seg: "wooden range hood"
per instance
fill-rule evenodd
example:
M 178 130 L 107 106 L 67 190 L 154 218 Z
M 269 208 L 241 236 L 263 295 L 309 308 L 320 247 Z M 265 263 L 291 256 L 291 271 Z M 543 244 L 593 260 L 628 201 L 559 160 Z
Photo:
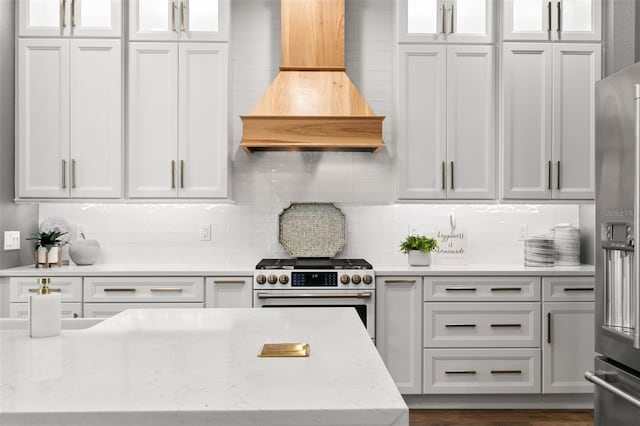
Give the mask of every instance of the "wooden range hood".
M 379 152 L 384 146 L 382 135 L 382 122 L 385 116 L 377 116 L 345 73 L 344 52 L 344 0 L 281 0 L 281 65 L 279 74 L 249 115 L 240 116 L 243 122 L 243 136 L 241 145 L 246 152 L 286 150 L 329 150 Z

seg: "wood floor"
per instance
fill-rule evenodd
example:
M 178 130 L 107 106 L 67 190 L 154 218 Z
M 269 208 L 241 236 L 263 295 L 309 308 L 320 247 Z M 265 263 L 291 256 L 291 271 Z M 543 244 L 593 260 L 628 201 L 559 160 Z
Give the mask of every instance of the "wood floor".
M 589 410 L 410 410 L 410 426 L 593 426 L 593 412 Z

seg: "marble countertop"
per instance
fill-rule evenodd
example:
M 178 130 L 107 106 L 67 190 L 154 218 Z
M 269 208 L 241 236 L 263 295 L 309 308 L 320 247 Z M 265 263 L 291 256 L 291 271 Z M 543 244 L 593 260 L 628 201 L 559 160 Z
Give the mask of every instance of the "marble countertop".
M 198 425 L 202 424 L 231 425 L 408 425 L 408 409 L 354 310 L 343 308 L 329 309 L 283 310 L 275 309 L 129 310 L 86 329 L 64 330 L 59 337 L 36 339 L 28 338 L 26 320 L 18 328 L 19 320 L 0 320 L 0 424 L 78 425 Z M 309 342 L 311 355 L 306 358 L 257 358 L 263 344 L 276 342 Z
M 100 264 L 88 266 L 77 266 L 73 265 L 47 268 L 36 268 L 32 265 L 0 270 L 0 277 L 39 276 L 45 274 L 49 276 L 253 276 L 255 262 L 235 265 L 197 264 L 135 264 L 131 265 L 119 264 Z M 428 267 L 414 267 L 406 265 L 374 265 L 375 274 L 382 276 L 387 275 L 430 275 L 439 276 L 448 275 L 455 276 L 512 275 L 573 276 L 587 276 L 594 275 L 596 268 L 592 265 L 544 267 L 526 267 L 520 264 L 435 265 Z

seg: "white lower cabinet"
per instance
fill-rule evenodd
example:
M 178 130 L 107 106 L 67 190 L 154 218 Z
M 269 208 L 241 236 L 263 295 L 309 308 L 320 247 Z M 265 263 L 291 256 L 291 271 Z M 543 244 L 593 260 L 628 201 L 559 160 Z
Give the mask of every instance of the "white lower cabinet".
M 418 394 L 422 392 L 422 277 L 377 277 L 376 282 L 376 346 L 399 390 L 403 394 Z
M 205 307 L 210 308 L 249 308 L 253 306 L 252 283 L 252 277 L 210 277 L 205 279 Z
M 593 368 L 594 350 L 595 345 L 594 340 L 594 302 L 545 302 L 542 307 L 546 325 L 543 346 L 543 393 L 593 393 L 593 385 L 584 379 L 584 372 Z
M 540 393 L 540 350 L 536 348 L 520 349 L 424 349 L 424 394 L 487 394 Z
M 203 303 L 86 303 L 84 306 L 84 318 L 108 318 L 121 312 L 128 309 L 179 309 L 202 308 L 204 307 Z
M 61 318 L 82 318 L 82 303 L 61 303 Z M 29 315 L 29 303 L 10 303 L 9 312 L 10 318 L 23 319 L 28 319 Z

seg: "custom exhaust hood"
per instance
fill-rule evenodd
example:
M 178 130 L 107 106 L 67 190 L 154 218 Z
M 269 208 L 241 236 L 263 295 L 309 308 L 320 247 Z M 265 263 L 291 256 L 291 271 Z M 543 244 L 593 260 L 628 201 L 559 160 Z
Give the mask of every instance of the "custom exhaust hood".
M 281 60 L 280 73 L 251 112 L 241 117 L 243 124 L 243 134 L 241 145 L 246 152 L 289 150 L 328 150 L 378 152 L 384 147 L 382 136 L 382 122 L 385 116 L 377 116 L 345 73 L 344 52 L 344 0 L 281 0 Z

